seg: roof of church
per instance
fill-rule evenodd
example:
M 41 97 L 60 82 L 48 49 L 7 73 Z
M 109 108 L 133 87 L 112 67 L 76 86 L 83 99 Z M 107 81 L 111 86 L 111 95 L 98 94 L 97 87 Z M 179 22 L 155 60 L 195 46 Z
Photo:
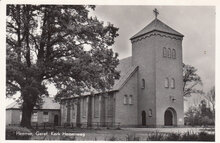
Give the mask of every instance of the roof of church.
M 47 97 L 43 98 L 43 100 L 44 102 L 41 108 L 39 109 L 54 109 L 52 110 L 56 109 L 54 110 L 59 109 L 60 109 L 60 104 L 56 102 L 55 102 L 53 97 Z M 17 102 L 16 101 L 12 103 L 7 106 L 6 109 L 20 109 L 21 105 Z M 33 108 L 36 109 L 38 108 Z
M 143 35 L 151 32 L 156 31 L 167 33 L 174 35 L 180 36 L 183 37 L 184 35 L 178 32 L 167 25 L 158 19 L 156 17 L 154 20 L 140 31 L 129 39 L 131 40 L 135 38 L 139 37 Z
M 113 90 L 119 90 L 125 83 L 134 72 L 137 68 L 137 66 L 131 64 L 131 61 L 132 57 L 126 57 L 128 58 L 121 59 L 119 62 L 119 64 L 116 70 L 119 70 L 120 72 L 120 79 L 115 81 L 115 83 L 112 89 Z

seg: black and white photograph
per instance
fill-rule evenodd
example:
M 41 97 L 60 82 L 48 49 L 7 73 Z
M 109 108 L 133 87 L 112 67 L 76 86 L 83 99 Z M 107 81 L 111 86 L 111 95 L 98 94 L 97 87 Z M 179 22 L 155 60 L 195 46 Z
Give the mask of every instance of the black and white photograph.
M 107 5 L 73 4 L 16 4 L 11 3 L 5 5 L 5 39 L 6 43 L 4 48 L 5 52 L 5 91 L 4 98 L 5 122 L 1 124 L 5 125 L 5 140 L 32 140 L 37 141 L 41 140 L 70 141 L 203 141 L 215 142 L 216 109 L 215 104 L 215 77 L 216 19 L 216 6 L 212 5 L 198 6 L 189 5 L 185 6 L 177 5 Z

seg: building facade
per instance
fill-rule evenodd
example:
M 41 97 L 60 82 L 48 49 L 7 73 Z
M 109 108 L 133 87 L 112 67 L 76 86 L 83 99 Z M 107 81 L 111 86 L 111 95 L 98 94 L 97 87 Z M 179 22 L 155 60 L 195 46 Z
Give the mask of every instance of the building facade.
M 52 97 L 46 97 L 48 98 L 43 98 L 44 103 L 43 103 L 42 107 L 38 109 L 36 108 L 34 108 L 31 119 L 31 123 L 33 126 L 37 124 L 40 125 L 47 123 L 52 124 L 56 126 L 59 126 L 61 122 L 60 111 L 60 107 L 59 103 L 56 103 Z M 6 111 L 6 125 L 19 125 L 21 121 L 22 115 L 21 106 L 19 103 L 15 102 L 7 106 Z
M 132 56 L 121 60 L 117 69 L 122 73 L 120 79 L 116 81 L 114 86 L 109 92 L 103 93 L 96 93 L 73 98 L 63 99 L 61 102 L 61 124 L 69 123 L 91 125 L 95 123 L 100 124 L 109 124 L 120 123 L 121 126 L 144 126 L 148 127 L 171 126 L 180 126 L 184 125 L 183 91 L 182 60 L 182 45 L 183 35 L 168 26 L 156 17 L 153 21 L 136 34 L 130 39 L 132 44 Z

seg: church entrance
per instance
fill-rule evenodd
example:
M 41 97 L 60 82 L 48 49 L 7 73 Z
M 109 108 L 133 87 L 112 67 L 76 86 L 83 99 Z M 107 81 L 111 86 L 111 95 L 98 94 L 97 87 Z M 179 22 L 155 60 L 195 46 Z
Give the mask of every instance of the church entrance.
M 146 112 L 144 111 L 142 111 L 142 125 L 145 126 L 146 126 Z
M 169 108 L 165 111 L 164 118 L 164 125 L 167 126 L 172 126 L 177 125 L 176 112 L 173 108 Z

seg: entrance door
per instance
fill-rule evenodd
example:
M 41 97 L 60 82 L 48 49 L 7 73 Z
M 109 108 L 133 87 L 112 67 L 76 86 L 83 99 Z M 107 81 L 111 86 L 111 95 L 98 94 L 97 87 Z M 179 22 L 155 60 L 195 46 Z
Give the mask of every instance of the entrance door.
M 173 124 L 173 115 L 171 111 L 170 110 L 166 110 L 164 117 L 164 123 L 165 121 L 164 125 L 167 126 L 172 126 Z
M 54 125 L 57 126 L 58 126 L 58 115 L 55 115 L 54 118 Z
M 146 124 L 146 112 L 144 111 L 142 111 L 142 125 L 145 126 Z

